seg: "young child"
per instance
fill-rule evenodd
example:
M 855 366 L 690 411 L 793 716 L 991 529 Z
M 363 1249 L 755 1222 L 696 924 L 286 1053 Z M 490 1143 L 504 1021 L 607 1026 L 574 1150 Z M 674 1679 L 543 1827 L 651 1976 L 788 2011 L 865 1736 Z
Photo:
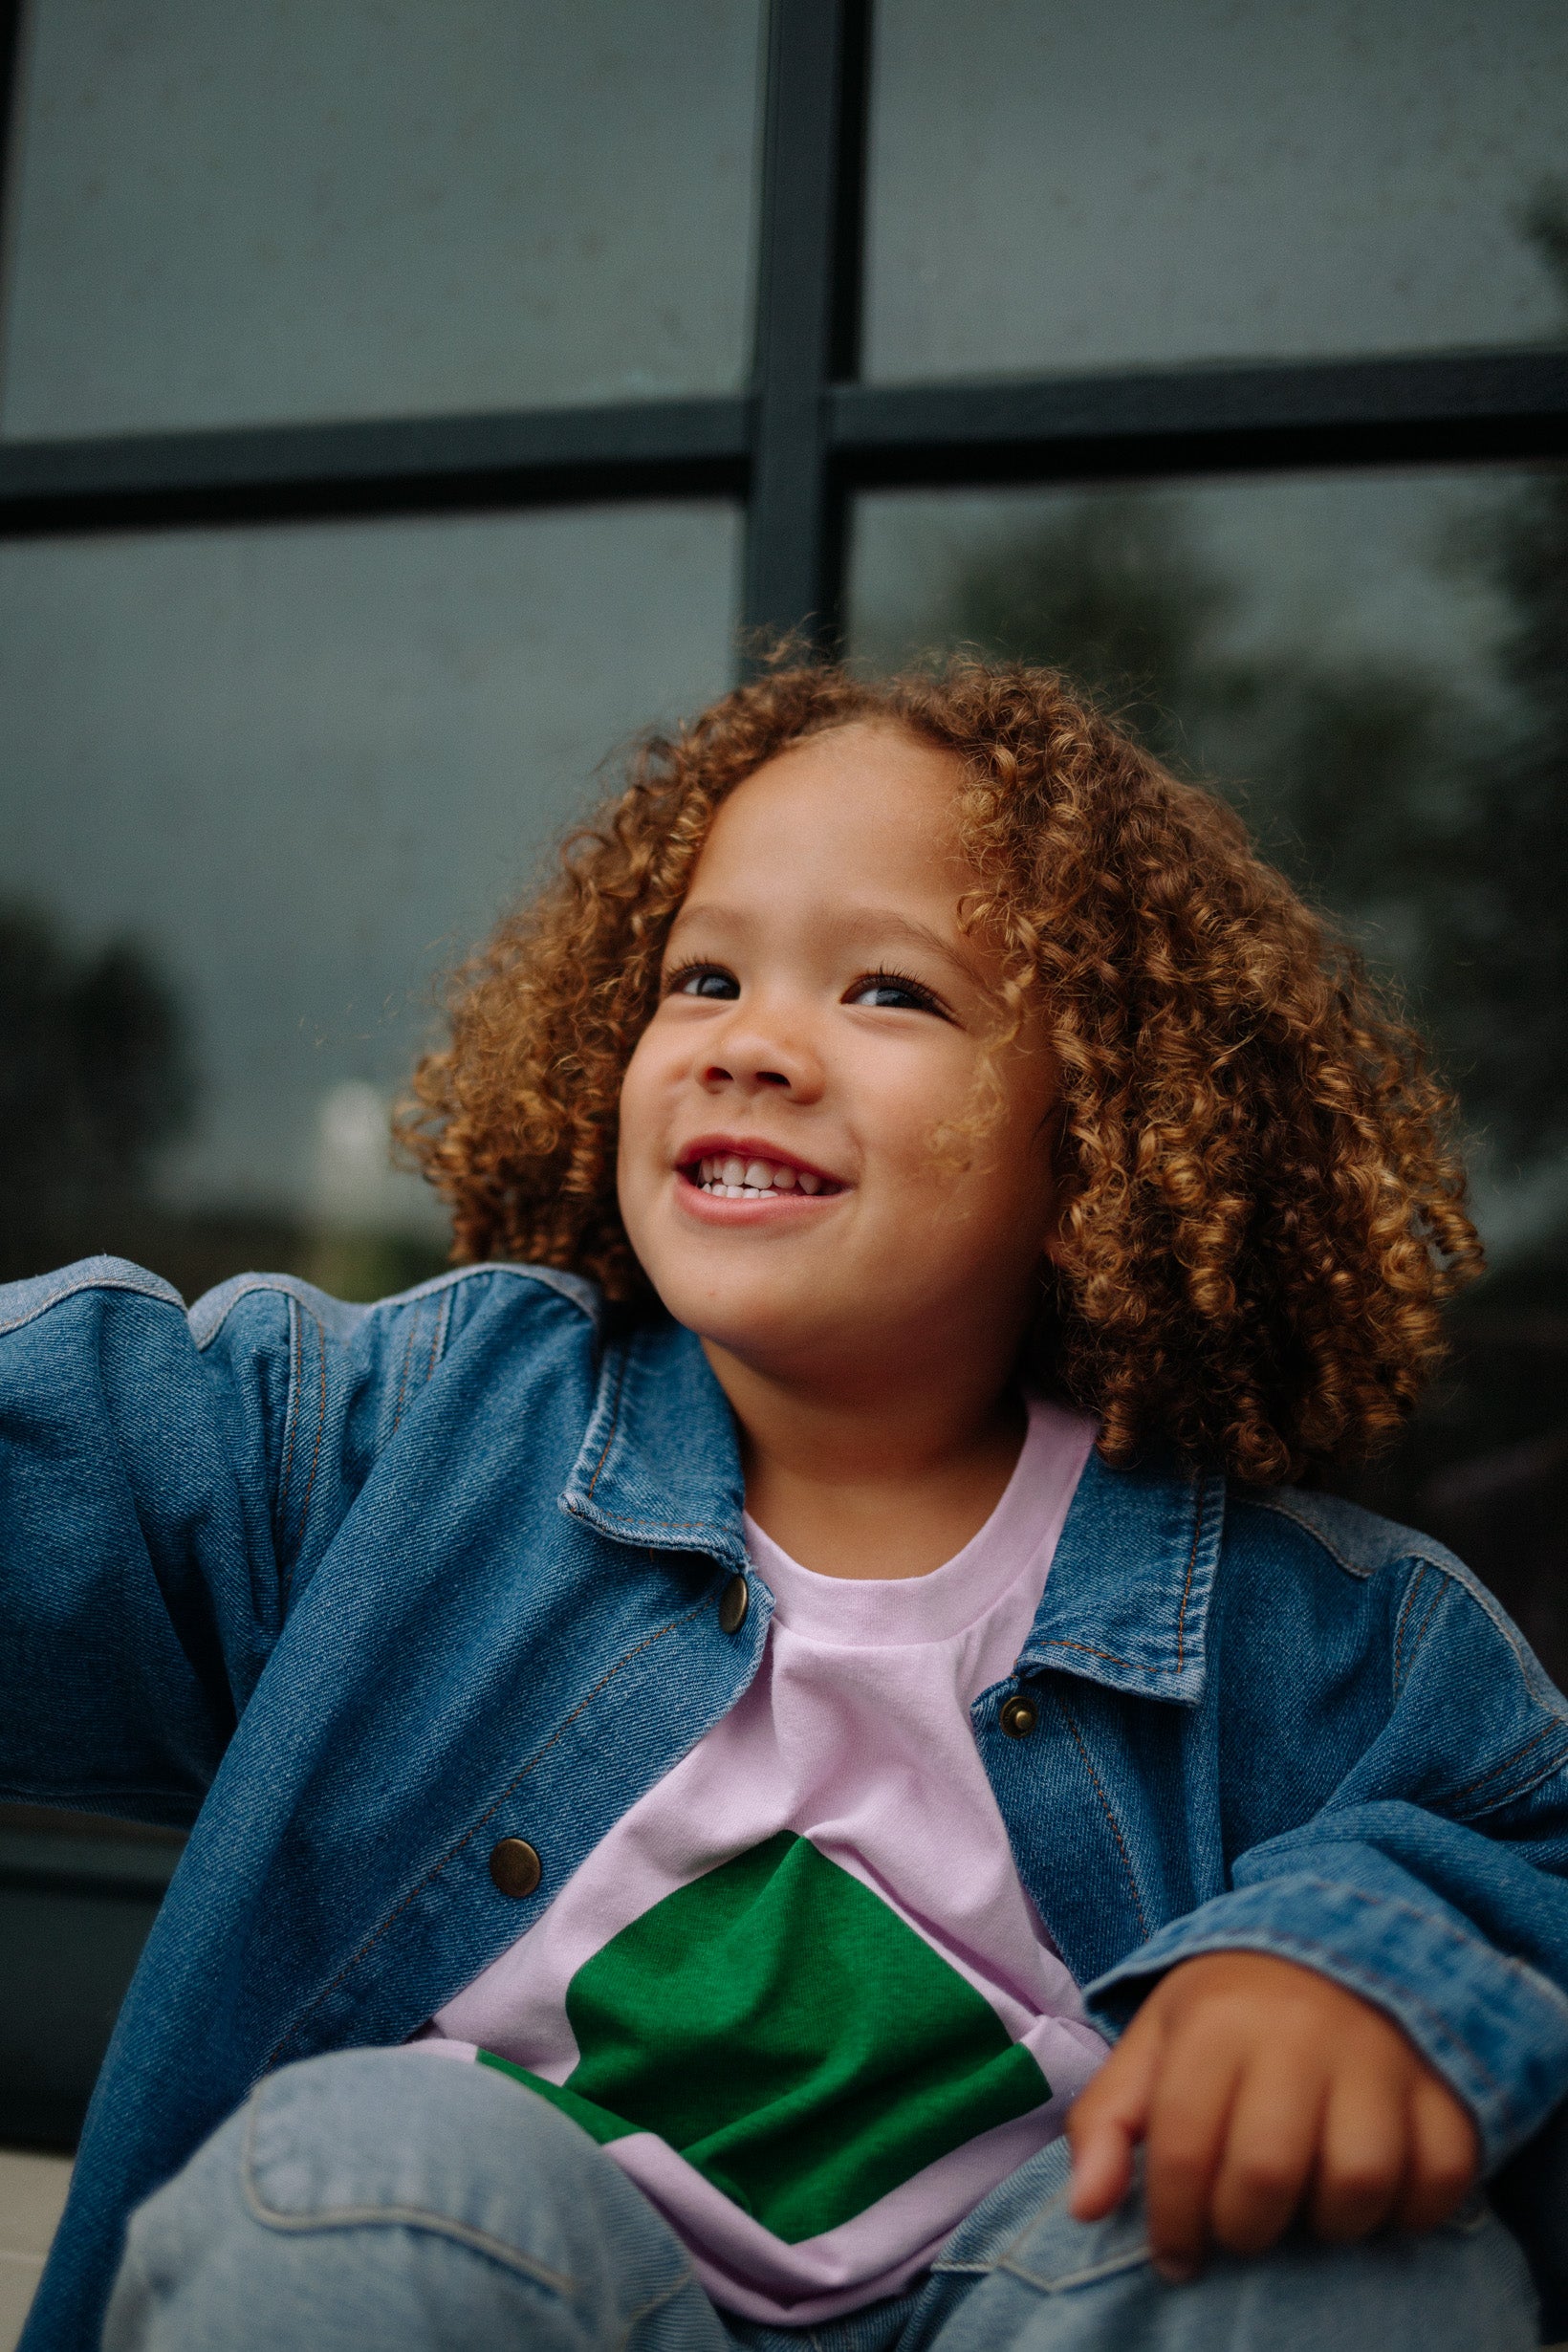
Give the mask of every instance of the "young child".
M 866 686 L 829 669 L 779 670 L 648 749 L 617 807 L 459 980 L 450 1047 L 425 1061 L 405 1132 L 454 1213 L 458 1271 L 367 1311 L 277 1276 L 232 1281 L 190 1312 L 160 1279 L 106 1258 L 9 1291 L 0 1317 L 6 1628 L 0 1768 L 8 1796 L 194 1826 L 113 2040 L 27 2346 L 96 2346 L 114 2352 L 204 2346 L 883 2349 L 1531 2343 L 1568 2207 L 1549 2204 L 1568 2077 L 1568 1710 L 1493 1600 L 1438 1545 L 1287 1480 L 1393 1430 L 1439 1356 L 1438 1301 L 1480 1258 L 1417 1049 L 1218 802 L 1170 777 L 1051 675 L 960 665 L 942 678 Z M 1522 2149 L 1540 2210 L 1517 2239 L 1473 2189 Z

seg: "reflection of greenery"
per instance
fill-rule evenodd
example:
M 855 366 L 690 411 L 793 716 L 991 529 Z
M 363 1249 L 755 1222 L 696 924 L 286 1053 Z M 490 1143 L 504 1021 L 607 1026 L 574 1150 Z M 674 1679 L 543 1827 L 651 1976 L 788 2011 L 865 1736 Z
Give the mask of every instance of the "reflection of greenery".
M 975 555 L 960 566 L 940 613 L 939 635 L 994 656 L 1060 668 L 1098 690 L 1157 752 L 1180 762 L 1189 728 L 1229 699 L 1229 683 L 1213 649 L 1237 601 L 1231 582 L 1198 555 L 1175 501 L 1158 495 L 1112 492 L 1066 500 L 1049 521 Z
M 1466 559 L 1495 592 L 1507 621 L 1486 697 L 1409 657 L 1329 654 L 1303 645 L 1235 651 L 1240 587 L 1199 547 L 1181 498 L 1136 490 L 1062 499 L 1051 518 L 960 562 L 936 619 L 935 639 L 1060 667 L 1090 686 L 1177 770 L 1227 779 L 1269 853 L 1357 935 L 1373 962 L 1400 979 L 1495 1148 L 1537 1159 L 1568 1146 L 1568 475 L 1540 473 L 1522 490 L 1500 492 L 1485 526 L 1469 533 Z M 1568 318 L 1568 186 L 1545 185 L 1521 212 L 1521 227 L 1559 287 Z
M 143 1199 L 155 1153 L 186 1127 L 193 1105 L 195 1081 L 182 1021 L 173 992 L 140 948 L 120 941 L 85 959 L 72 954 L 50 924 L 36 912 L 13 907 L 0 912 L 0 1267 L 7 1274 L 32 1271 L 74 1250 L 98 1224 Z
M 1409 904 L 1413 842 L 1426 896 L 1437 887 L 1457 812 L 1455 755 L 1461 711 L 1454 692 L 1415 664 L 1367 656 L 1336 659 L 1291 647 L 1238 654 L 1228 641 L 1240 598 L 1234 583 L 1196 546 L 1185 508 L 1173 498 L 1143 492 L 1104 492 L 1074 499 L 1030 534 L 976 555 L 958 571 L 943 617 L 942 635 L 994 653 L 1057 666 L 1088 684 L 1172 766 L 1230 781 L 1266 847 L 1314 897 L 1327 902 L 1361 934 L 1375 960 L 1398 960 L 1407 984 L 1425 982 L 1390 883 L 1397 873 L 1399 902 Z
M 956 564 L 925 632 L 928 640 L 1056 666 L 1085 682 L 1178 772 L 1227 780 L 1264 846 L 1402 987 L 1463 1090 L 1469 1122 L 1484 1133 L 1495 1163 L 1549 1173 L 1568 1148 L 1568 475 L 1544 473 L 1498 496 L 1457 555 L 1492 589 L 1505 620 L 1500 639 L 1465 680 L 1410 658 L 1284 644 L 1240 650 L 1241 587 L 1201 546 L 1182 495 L 1122 490 L 1056 498 L 1047 518 L 971 552 Z M 1445 1536 L 1491 1579 L 1561 1679 L 1568 1679 L 1568 1209 L 1562 1226 L 1458 1303 L 1453 1367 L 1389 1461 L 1340 1481 L 1369 1502 Z M 1539 193 L 1525 225 L 1568 301 L 1568 192 Z
M 440 1246 L 420 1237 L 387 1232 L 337 1231 L 317 1236 L 305 1252 L 302 1270 L 308 1278 L 336 1296 L 348 1300 L 370 1301 L 403 1291 L 447 1269 L 448 1260 Z
M 1453 923 L 1453 955 L 1472 977 L 1465 992 L 1469 1052 L 1483 1078 L 1485 1106 L 1506 1141 L 1524 1155 L 1568 1144 L 1568 476 L 1542 477 L 1530 493 L 1502 510 L 1488 556 L 1488 566 L 1511 618 L 1498 658 L 1513 714 L 1508 733 L 1470 757 L 1465 834 L 1459 847 Z
M 185 1028 L 174 991 L 142 948 L 121 941 L 87 957 L 72 953 L 52 922 L 33 909 L 0 909 L 0 1280 L 39 1273 L 79 1256 L 104 1252 L 129 1257 L 166 1276 L 188 1299 L 236 1273 L 259 1268 L 300 1274 L 345 1298 L 369 1300 L 414 1284 L 442 1270 L 446 1260 L 438 1246 L 417 1238 L 349 1231 L 316 1234 L 290 1218 L 221 1210 L 181 1214 L 159 1205 L 150 1184 L 159 1152 L 188 1130 L 197 1089 Z

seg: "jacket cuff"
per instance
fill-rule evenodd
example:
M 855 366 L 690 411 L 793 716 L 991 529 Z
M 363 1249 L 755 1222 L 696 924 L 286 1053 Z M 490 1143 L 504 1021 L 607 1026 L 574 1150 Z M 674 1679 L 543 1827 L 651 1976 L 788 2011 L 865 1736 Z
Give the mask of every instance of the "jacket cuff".
M 1543 1974 L 1486 1943 L 1461 1915 L 1378 1856 L 1368 1855 L 1365 1877 L 1299 1872 L 1237 1888 L 1174 1921 L 1085 1989 L 1084 1999 L 1096 2021 L 1114 2034 L 1122 2029 L 1158 1978 L 1182 1961 L 1211 1951 L 1248 1949 L 1312 1968 L 1385 2013 L 1399 2025 L 1472 2115 L 1482 2139 L 1482 2171 L 1490 2173 L 1534 2135 L 1568 2090 L 1568 2000 Z M 1375 1883 L 1385 1876 L 1404 1881 L 1404 1890 Z

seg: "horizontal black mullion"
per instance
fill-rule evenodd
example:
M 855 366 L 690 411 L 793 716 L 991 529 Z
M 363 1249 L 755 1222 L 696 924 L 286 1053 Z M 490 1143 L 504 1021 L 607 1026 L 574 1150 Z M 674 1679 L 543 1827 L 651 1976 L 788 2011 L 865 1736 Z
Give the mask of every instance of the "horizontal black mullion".
M 484 414 L 0 444 L 0 534 L 145 526 L 151 523 L 272 519 L 468 509 L 639 497 L 739 494 L 746 489 L 751 427 L 750 398 L 735 396 Z
M 1568 352 L 1531 351 L 1326 362 L 1190 367 L 1177 370 L 898 386 L 842 385 L 829 394 L 829 439 L 836 462 L 852 483 L 873 485 L 1042 480 L 1085 475 L 1414 460 L 1549 457 L 1568 452 Z

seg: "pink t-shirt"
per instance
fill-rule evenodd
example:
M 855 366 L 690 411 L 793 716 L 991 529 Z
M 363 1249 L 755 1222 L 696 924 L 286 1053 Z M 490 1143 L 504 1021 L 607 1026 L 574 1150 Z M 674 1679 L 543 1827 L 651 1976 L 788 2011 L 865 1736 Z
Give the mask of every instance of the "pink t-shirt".
M 1060 2130 L 1065 2110 L 1106 2053 L 1020 1884 L 969 1715 L 978 1694 L 1009 1676 L 1036 1611 L 1055 1548 L 1095 1432 L 1089 1421 L 1034 1401 L 1018 1466 L 991 1516 L 960 1554 L 930 1574 L 888 1582 L 837 1579 L 807 1571 L 748 1520 L 749 1553 L 777 1603 L 759 1672 L 743 1699 L 594 1848 L 540 1920 L 433 2019 L 421 2045 L 516 2072 L 587 2128 L 667 2217 L 717 2304 L 760 2320 L 803 2326 L 904 2289 L 983 2195 Z

